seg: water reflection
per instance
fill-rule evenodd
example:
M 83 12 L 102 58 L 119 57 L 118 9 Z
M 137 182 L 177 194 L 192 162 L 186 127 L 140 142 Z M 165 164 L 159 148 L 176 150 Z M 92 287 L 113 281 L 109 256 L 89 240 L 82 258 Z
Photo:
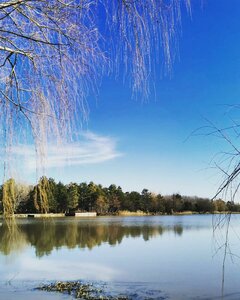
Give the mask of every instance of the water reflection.
M 115 291 L 122 289 L 129 292 L 136 299 L 154 298 L 152 294 L 145 297 L 139 290 L 141 285 L 143 291 L 150 292 L 157 290 L 156 299 L 163 297 L 170 299 L 216 299 L 221 293 L 223 251 L 222 244 L 215 245 L 220 249 L 213 258 L 215 238 L 218 233 L 215 229 L 213 236 L 213 224 L 216 219 L 218 223 L 223 219 L 219 216 L 201 215 L 193 216 L 108 217 L 100 217 L 89 219 L 78 218 L 28 219 L 17 219 L 15 223 L 7 223 L 0 220 L 0 250 L 0 277 L 1 299 L 16 299 L 16 293 L 15 286 L 22 290 L 22 295 L 19 299 L 33 299 L 32 295 L 26 298 L 27 292 L 44 281 L 73 280 L 105 281 Z M 225 299 L 239 299 L 239 264 L 231 264 L 227 257 L 225 272 Z M 232 253 L 239 257 L 239 242 L 235 233 L 240 231 L 240 217 L 234 214 L 229 233 Z M 224 243 L 223 227 L 220 227 L 218 241 L 222 237 Z M 52 299 L 61 299 L 58 293 L 55 297 L 51 294 Z M 12 282 L 13 286 L 6 287 L 5 282 Z M 5 288 L 5 296 L 1 295 Z M 231 292 L 233 296 L 228 296 Z
M 5 255 L 9 255 L 12 251 L 19 251 L 29 245 L 33 246 L 35 248 L 36 256 L 40 257 L 51 254 L 53 249 L 58 249 L 65 246 L 69 249 L 75 248 L 75 247 L 91 249 L 104 243 L 106 243 L 113 246 L 121 243 L 124 237 L 129 238 L 137 238 L 142 237 L 146 241 L 154 237 L 162 235 L 165 233 L 173 233 L 176 235 L 182 235 L 183 231 L 183 226 L 180 224 L 170 226 L 166 226 L 154 224 L 142 224 L 141 226 L 137 224 L 132 224 L 126 225 L 120 222 L 114 223 L 105 223 L 88 221 L 80 222 L 75 219 L 61 220 L 51 219 L 43 220 L 18 220 L 17 224 L 13 219 L 11 222 L 5 220 L 0 227 L 0 252 Z
M 21 251 L 27 243 L 27 239 L 25 235 L 22 231 L 17 225 L 17 223 L 15 219 L 11 218 L 4 220 L 0 227 L 0 252 L 4 254 L 5 255 L 9 255 L 12 251 L 17 251 L 21 252 Z

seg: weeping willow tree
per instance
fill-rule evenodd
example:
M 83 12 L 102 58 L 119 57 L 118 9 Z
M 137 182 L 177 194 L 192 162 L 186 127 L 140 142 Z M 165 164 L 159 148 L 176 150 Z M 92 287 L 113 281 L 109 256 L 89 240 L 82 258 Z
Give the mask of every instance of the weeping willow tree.
M 14 214 L 15 206 L 16 202 L 15 183 L 14 179 L 8 179 L 3 185 L 2 190 L 2 194 L 4 214 L 7 217 L 12 217 Z
M 34 206 L 37 211 L 41 213 L 48 213 L 49 211 L 49 199 L 52 198 L 52 193 L 49 181 L 47 178 L 48 177 L 42 176 L 44 177 L 41 177 L 38 183 L 34 188 L 33 192 L 33 196 Z
M 4 179 L 9 178 L 13 173 L 15 146 L 21 144 L 35 144 L 37 178 L 45 173 L 44 166 L 48 143 L 70 142 L 81 124 L 88 116 L 87 96 L 99 90 L 102 76 L 112 73 L 129 81 L 134 95 L 149 96 L 151 84 L 154 80 L 156 65 L 161 64 L 165 73 L 169 73 L 177 51 L 177 41 L 181 20 L 181 11 L 184 6 L 191 13 L 190 0 L 127 0 L 20 0 L 2 0 L 0 4 L 0 121 L 1 151 L 4 158 Z M 43 203 L 45 198 L 39 190 Z M 10 204 L 4 200 L 4 207 Z M 45 203 L 41 209 L 47 210 Z

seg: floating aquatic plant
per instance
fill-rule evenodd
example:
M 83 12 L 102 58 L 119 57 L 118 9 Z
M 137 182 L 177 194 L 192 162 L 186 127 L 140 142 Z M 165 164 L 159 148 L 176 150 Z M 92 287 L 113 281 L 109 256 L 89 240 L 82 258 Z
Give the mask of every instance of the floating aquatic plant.
M 79 281 L 58 281 L 56 282 L 51 284 L 43 285 L 37 288 L 39 290 L 51 292 L 59 292 L 64 294 L 68 294 L 78 299 L 93 300 L 128 300 L 129 298 L 125 296 L 120 295 L 118 296 L 113 296 L 109 295 L 105 292 L 103 288 L 94 286 L 93 284 L 83 283 Z

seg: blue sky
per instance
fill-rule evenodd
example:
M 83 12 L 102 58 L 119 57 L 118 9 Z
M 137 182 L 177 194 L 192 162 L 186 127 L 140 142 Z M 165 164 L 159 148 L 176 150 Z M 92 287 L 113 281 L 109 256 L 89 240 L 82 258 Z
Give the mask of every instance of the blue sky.
M 58 169 L 53 163 L 46 174 L 66 183 L 72 181 L 80 182 L 85 181 L 92 181 L 106 185 L 113 183 L 122 186 L 123 190 L 136 190 L 141 191 L 144 187 L 156 193 L 169 194 L 177 192 L 187 195 L 213 196 L 219 184 L 219 174 L 217 170 L 211 169 L 209 164 L 215 153 L 226 148 L 225 142 L 213 137 L 197 136 L 188 137 L 194 130 L 207 124 L 206 118 L 222 127 L 229 123 L 229 117 L 233 115 L 236 120 L 237 116 L 236 111 L 229 111 L 227 104 L 239 104 L 240 90 L 240 10 L 239 1 L 211 0 L 205 1 L 202 8 L 199 0 L 193 0 L 192 13 L 192 19 L 183 10 L 182 23 L 182 34 L 179 41 L 179 57 L 174 64 L 171 78 L 162 78 L 159 71 L 156 83 L 156 94 L 152 93 L 146 102 L 132 98 L 128 82 L 124 84 L 120 81 L 108 76 L 104 78 L 99 94 L 98 99 L 90 98 L 89 103 L 90 112 L 89 121 L 82 126 L 85 133 L 83 137 L 83 152 L 77 153 L 81 158 L 75 163 L 64 164 Z M 81 157 L 89 152 L 90 160 L 85 160 Z

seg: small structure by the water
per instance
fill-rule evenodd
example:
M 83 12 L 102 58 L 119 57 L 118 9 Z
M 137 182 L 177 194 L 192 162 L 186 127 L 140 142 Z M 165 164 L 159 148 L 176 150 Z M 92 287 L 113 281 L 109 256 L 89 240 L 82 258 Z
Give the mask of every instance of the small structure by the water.
M 77 212 L 76 214 L 75 212 L 75 217 L 96 217 L 97 215 L 97 213 L 95 212 Z
M 97 213 L 95 212 L 69 212 L 71 213 L 66 213 L 65 216 L 69 216 L 82 217 L 96 217 L 97 215 Z
M 56 218 L 69 216 L 76 217 L 96 217 L 97 215 L 97 213 L 95 212 L 69 212 L 67 213 L 46 213 L 42 214 L 42 213 L 19 214 L 15 214 L 13 215 L 17 218 Z M 2 219 L 4 218 L 3 215 L 0 214 L 0 219 Z M 1 227 L 1 223 L 0 221 L 0 225 Z
M 64 217 L 64 214 L 62 213 L 35 213 L 37 214 L 33 213 L 35 214 L 16 214 L 15 216 L 18 218 L 26 218 L 24 217 L 31 218 L 41 218 L 56 217 Z

